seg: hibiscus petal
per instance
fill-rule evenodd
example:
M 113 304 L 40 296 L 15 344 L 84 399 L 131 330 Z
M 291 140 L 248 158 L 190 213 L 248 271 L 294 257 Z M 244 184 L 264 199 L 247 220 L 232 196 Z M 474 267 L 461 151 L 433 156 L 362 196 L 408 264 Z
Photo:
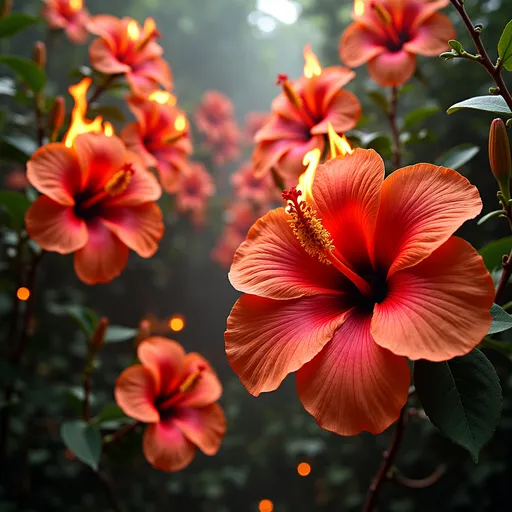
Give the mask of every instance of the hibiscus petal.
M 384 181 L 381 194 L 381 203 L 376 230 L 375 247 L 375 258 L 377 266 L 388 271 L 388 276 L 399 270 L 415 265 L 444 243 L 464 222 L 477 216 L 481 212 L 482 204 L 477 188 L 471 185 L 469 181 L 454 170 L 429 164 L 419 164 L 397 170 Z
M 116 56 L 113 52 L 107 41 L 103 39 L 96 39 L 89 45 L 89 55 L 92 67 L 96 70 L 109 75 L 127 73 L 131 71 L 131 67 L 118 60 Z
M 167 396 L 176 390 L 182 378 L 183 366 L 185 358 L 185 352 L 182 346 L 178 343 L 172 340 L 161 337 L 150 337 L 140 343 L 137 349 L 137 354 L 139 359 L 143 364 L 153 375 L 156 385 L 156 393 L 161 396 Z
M 312 192 L 316 208 L 324 226 L 332 235 L 336 249 L 334 253 L 354 271 L 367 271 L 370 264 L 370 248 L 373 240 L 380 201 L 380 191 L 384 177 L 384 164 L 381 158 L 375 151 L 356 149 L 353 154 L 349 155 L 342 159 L 334 159 L 318 167 L 313 183 Z
M 139 206 L 130 207 L 110 206 L 102 208 L 101 214 L 102 222 L 125 244 L 142 257 L 149 258 L 155 253 L 158 248 L 158 243 L 163 235 L 164 229 L 162 212 L 157 204 L 152 202 L 148 202 Z
M 170 65 L 162 58 L 156 57 L 158 58 L 147 59 L 137 64 L 134 69 L 127 77 L 131 84 L 140 86 L 140 83 L 131 82 L 130 80 L 137 79 L 137 77 L 144 77 L 162 86 L 166 90 L 170 90 L 173 84 L 173 80 Z
M 325 137 L 322 135 L 315 135 L 305 141 L 295 141 L 291 148 L 278 161 L 275 166 L 278 173 L 284 178 L 293 178 L 297 180 L 306 169 L 303 163 L 304 157 L 310 150 L 318 148 L 322 153 L 325 145 Z
M 74 262 L 74 267 L 77 274 L 80 279 L 87 284 L 107 283 L 119 275 L 126 265 L 128 259 L 129 251 L 128 247 L 123 243 L 101 223 L 96 220 L 87 223 L 88 235 L 88 239 L 87 244 L 75 253 Z
M 277 301 L 250 295 L 243 295 L 234 305 L 227 322 L 227 330 L 225 334 L 225 347 L 229 363 L 238 375 L 242 383 L 252 395 L 258 396 L 261 392 L 275 391 L 288 373 L 294 372 L 314 357 L 331 338 L 343 320 L 344 315 L 349 309 L 340 296 L 319 295 L 284 301 Z
M 144 435 L 143 442 L 143 449 L 145 457 L 152 466 L 163 471 L 173 472 L 181 470 L 190 464 L 194 457 L 196 448 L 193 443 L 188 440 L 172 419 L 167 420 L 149 425 Z
M 75 151 L 61 143 L 50 143 L 37 150 L 27 164 L 27 179 L 39 192 L 49 197 L 62 205 L 73 206 L 75 203 L 74 196 L 81 190 L 82 177 L 81 168 Z
M 102 134 L 88 133 L 79 135 L 75 140 L 74 144 L 85 179 L 86 187 L 89 192 L 94 192 L 102 188 L 112 178 L 115 173 L 119 171 L 126 160 L 126 148 L 120 139 L 114 136 L 109 137 Z
M 288 221 L 289 217 L 283 207 L 268 213 L 256 222 L 250 230 L 244 243 L 240 246 L 235 254 L 228 278 L 235 289 L 243 292 L 278 300 L 296 298 L 306 295 L 313 295 L 323 293 L 340 293 L 343 284 L 347 285 L 348 281 L 331 265 L 321 263 L 318 259 L 307 254 L 294 235 Z
M 309 130 L 302 120 L 290 120 L 274 114 L 267 122 L 255 135 L 255 142 L 259 142 L 272 140 L 291 139 L 303 140 L 306 133 L 308 139 L 309 137 Z
M 322 121 L 311 129 L 311 134 L 326 134 L 328 131 L 328 125 L 331 124 L 335 132 L 340 133 L 352 129 L 357 123 L 361 114 L 361 106 L 356 96 L 352 92 L 341 90 L 334 96 L 329 104 L 325 108 L 325 113 Z
M 368 66 L 368 71 L 371 78 L 380 85 L 384 87 L 393 87 L 401 85 L 405 83 L 410 79 L 414 72 L 416 67 L 416 59 L 415 55 L 403 50 L 396 52 L 386 52 L 381 54 L 369 61 Z
M 448 17 L 443 14 L 435 13 L 417 28 L 412 39 L 404 45 L 404 49 L 412 53 L 428 56 L 436 56 L 449 48 L 448 41 L 456 38 L 454 27 Z
M 69 254 L 81 248 L 87 243 L 88 237 L 87 229 L 85 221 L 77 217 L 74 212 L 72 207 L 62 205 L 45 196 L 41 196 L 31 205 L 26 215 L 26 225 L 27 231 L 31 239 L 32 239 L 45 250 L 57 252 L 63 254 Z
M 115 391 L 115 399 L 117 404 L 123 411 L 127 415 L 137 420 L 148 423 L 158 422 L 161 419 L 159 413 L 155 406 L 156 392 L 155 385 L 155 381 L 151 372 L 142 365 L 134 365 L 124 370 L 118 378 L 116 382 Z
M 398 417 L 407 400 L 410 377 L 408 365 L 406 359 L 395 355 L 377 345 L 370 334 L 370 316 L 354 312 L 347 315 L 343 324 L 331 340 L 314 359 L 302 367 L 297 373 L 297 389 L 299 397 L 307 411 L 314 416 L 319 425 L 323 428 L 341 435 L 355 435 L 363 431 L 379 434 L 391 425 Z
M 282 140 L 276 140 L 260 142 L 256 147 L 253 154 L 254 173 L 256 177 L 260 177 L 271 171 L 271 169 L 275 167 L 279 160 L 296 144 L 296 140 L 286 139 Z
M 174 424 L 182 431 L 186 438 L 197 446 L 204 453 L 211 456 L 216 454 L 220 447 L 221 441 L 226 432 L 226 420 L 222 408 L 217 404 L 212 404 L 202 408 L 185 408 L 179 407 L 173 419 Z
M 152 167 L 156 165 L 156 158 L 149 152 L 144 143 L 138 123 L 132 123 L 124 127 L 120 135 L 120 136 L 128 150 L 138 155 L 142 160 L 146 167 Z
M 414 30 L 417 26 L 421 24 L 437 11 L 445 7 L 450 4 L 450 0 L 430 0 L 432 1 L 422 3 L 420 4 L 413 21 L 411 24 L 411 30 Z M 449 39 L 454 39 L 454 37 L 450 37 Z
M 432 361 L 444 361 L 467 353 L 477 346 L 486 334 L 491 324 L 490 309 L 494 299 L 494 290 L 493 281 L 484 266 L 482 259 L 471 245 L 458 237 L 451 237 L 447 242 L 416 266 L 395 273 L 388 281 L 388 295 L 383 302 L 375 306 L 371 331 L 375 339 L 376 343 L 398 355 L 404 355 L 414 360 L 425 359 Z
M 339 47 L 340 57 L 345 64 L 350 67 L 357 67 L 369 61 L 385 51 L 386 47 L 382 43 L 379 34 L 358 23 L 353 23 L 345 30 L 341 38 Z

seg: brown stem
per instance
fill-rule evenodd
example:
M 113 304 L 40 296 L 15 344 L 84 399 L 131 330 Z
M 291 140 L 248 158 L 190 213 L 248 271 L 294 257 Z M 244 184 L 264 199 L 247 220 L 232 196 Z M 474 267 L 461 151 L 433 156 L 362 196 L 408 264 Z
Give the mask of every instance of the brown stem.
M 103 83 L 98 86 L 97 87 L 92 96 L 88 101 L 88 104 L 91 104 L 99 99 L 99 98 L 113 83 L 117 78 L 120 75 L 110 75 Z
M 397 113 L 398 97 L 398 87 L 392 87 L 391 92 L 391 96 L 390 109 L 388 113 L 388 119 L 391 127 L 393 139 L 393 156 L 392 158 L 394 170 L 398 169 L 401 164 L 401 154 L 400 135 L 400 131 L 398 125 Z
M 36 93 L 34 101 L 35 103 L 36 130 L 37 134 L 37 143 L 40 148 L 44 143 L 45 131 L 44 116 L 43 118 L 42 105 L 43 99 L 40 93 Z
M 103 438 L 103 445 L 110 445 L 118 441 L 130 433 L 137 429 L 138 426 L 142 424 L 140 421 L 135 421 L 137 422 L 126 425 L 117 431 L 112 434 L 108 435 Z
M 512 274 L 512 250 L 509 255 L 503 257 L 502 265 L 503 269 L 498 284 L 496 288 L 495 303 L 499 303 L 503 298 L 504 293 L 509 280 Z
M 451 0 L 451 2 L 459 14 L 466 26 L 480 57 L 477 62 L 479 62 L 487 71 L 497 86 L 502 97 L 503 97 L 509 108 L 512 112 L 512 96 L 508 90 L 502 76 L 502 69 L 501 65 L 495 65 L 490 58 L 485 48 L 481 39 L 481 29 L 474 26 L 465 9 L 464 4 L 457 0 Z
M 416 489 L 420 489 L 427 488 L 433 485 L 439 481 L 441 477 L 445 474 L 447 469 L 446 465 L 440 464 L 432 474 L 424 478 L 420 479 L 412 479 L 398 473 L 394 477 L 394 481 L 406 487 Z
M 118 496 L 111 478 L 105 470 L 100 470 L 96 473 L 99 479 L 103 484 L 105 488 L 107 494 L 112 508 L 115 512 L 123 512 L 123 507 Z
M 368 490 L 363 510 L 363 512 L 371 512 L 377 503 L 378 497 L 383 484 L 389 477 L 390 470 L 393 464 L 403 437 L 407 413 L 405 406 L 401 412 L 399 417 L 396 423 L 395 430 L 389 445 L 383 455 L 380 467 Z

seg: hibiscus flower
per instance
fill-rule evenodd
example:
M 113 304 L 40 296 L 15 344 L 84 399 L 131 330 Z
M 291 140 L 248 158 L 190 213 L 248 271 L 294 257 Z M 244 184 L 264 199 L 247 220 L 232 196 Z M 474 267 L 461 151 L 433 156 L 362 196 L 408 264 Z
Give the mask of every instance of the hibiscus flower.
M 249 200 L 261 205 L 268 205 L 271 200 L 275 198 L 275 186 L 270 174 L 266 174 L 260 177 L 254 176 L 254 168 L 252 162 L 245 162 L 231 177 L 231 183 L 233 188 L 234 194 L 237 198 Z
M 53 29 L 63 29 L 70 40 L 76 43 L 81 43 L 85 42 L 88 36 L 88 32 L 86 27 L 89 20 L 89 13 L 83 6 L 83 0 L 44 0 L 44 4 L 42 13 L 49 27 Z
M 368 62 L 368 71 L 372 79 L 382 86 L 398 86 L 407 82 L 416 69 L 416 55 L 437 56 L 448 48 L 448 41 L 455 38 L 455 31 L 448 17 L 436 11 L 449 5 L 449 0 L 435 0 L 431 1 L 419 0 L 361 0 L 353 16 L 354 22 L 346 29 L 341 38 L 339 48 L 342 61 L 349 67 L 357 67 Z
M 356 149 L 353 154 L 330 161 L 318 167 L 311 189 L 305 195 L 293 188 L 283 193 L 288 205 L 268 213 L 253 226 L 235 255 L 229 276 L 232 286 L 245 293 L 234 306 L 228 319 L 225 341 L 228 360 L 241 381 L 252 395 L 275 390 L 289 373 L 296 372 L 297 392 L 304 406 L 322 427 L 342 435 L 355 435 L 362 431 L 380 433 L 396 420 L 407 399 L 410 380 L 407 359 L 441 361 L 468 353 L 483 339 L 491 323 L 490 309 L 494 298 L 493 281 L 476 250 L 467 242 L 452 235 L 465 221 L 478 215 L 482 207 L 478 190 L 456 171 L 429 164 L 420 164 L 397 170 L 384 181 L 384 163 L 373 150 Z
M 198 130 L 205 138 L 207 142 L 214 143 L 220 140 L 224 133 L 224 124 L 233 122 L 234 108 L 233 104 L 229 98 L 220 91 L 210 90 L 205 92 L 194 114 L 196 125 Z
M 222 387 L 212 368 L 204 358 L 195 353 L 186 354 L 181 346 L 177 342 L 161 337 L 150 337 L 139 344 L 137 351 L 138 357 L 142 364 L 135 365 L 125 370 L 118 378 L 115 389 L 115 398 L 118 405 L 128 416 L 148 424 L 143 440 L 143 449 L 146 459 L 156 468 L 166 471 L 178 471 L 189 465 L 195 456 L 196 446 L 207 455 L 214 455 L 218 451 L 222 439 L 226 431 L 226 421 L 221 407 L 216 403 L 222 392 Z
M 161 189 L 154 176 L 145 170 L 136 156 L 128 152 L 119 138 L 90 133 L 79 135 L 70 149 L 62 143 L 51 143 L 37 150 L 27 164 L 27 177 L 31 185 L 43 194 L 31 205 L 26 215 L 26 226 L 29 236 L 44 249 L 64 254 L 74 253 L 74 267 L 79 278 L 87 284 L 104 283 L 119 275 L 126 265 L 130 248 L 146 259 L 151 257 L 156 251 L 164 229 L 161 212 L 155 201 L 161 196 Z

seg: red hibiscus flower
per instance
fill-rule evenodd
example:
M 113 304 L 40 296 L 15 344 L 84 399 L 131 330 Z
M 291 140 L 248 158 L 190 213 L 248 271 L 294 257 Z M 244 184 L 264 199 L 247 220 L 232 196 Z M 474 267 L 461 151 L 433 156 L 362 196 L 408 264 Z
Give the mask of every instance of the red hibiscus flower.
M 188 157 L 192 152 L 192 144 L 190 139 L 187 120 L 184 112 L 168 104 L 162 104 L 156 101 L 137 97 L 133 97 L 128 100 L 128 105 L 136 117 L 138 121 L 125 127 L 120 135 L 128 149 L 139 155 L 147 167 L 155 167 L 158 171 L 162 186 L 167 192 L 172 193 L 176 192 L 179 186 L 181 173 L 185 172 L 188 167 Z
M 276 188 L 270 174 L 266 174 L 257 178 L 254 174 L 254 167 L 252 162 L 245 162 L 231 177 L 231 182 L 235 196 L 241 199 L 249 200 L 261 205 L 268 205 L 271 200 L 275 198 L 275 192 Z
M 85 42 L 88 36 L 88 32 L 86 27 L 89 20 L 89 13 L 83 6 L 83 0 L 44 0 L 44 4 L 42 13 L 49 27 L 53 29 L 63 29 L 70 40 L 76 43 L 81 43 Z
M 140 94 L 147 94 L 157 89 L 161 86 L 168 91 L 172 85 L 172 77 L 170 67 L 162 57 L 163 49 L 155 40 L 159 35 L 154 20 L 147 18 L 142 29 L 136 20 L 126 17 L 121 19 L 108 15 L 100 15 L 92 18 L 88 26 L 90 32 L 99 36 L 90 46 L 89 53 L 92 67 L 100 72 L 111 75 L 124 74 L 133 91 Z
M 334 159 L 319 167 L 305 202 L 296 188 L 284 192 L 288 206 L 271 211 L 255 224 L 235 255 L 229 276 L 234 287 L 245 293 L 234 306 L 228 319 L 225 340 L 229 362 L 249 392 L 255 395 L 276 389 L 288 373 L 296 372 L 297 392 L 304 406 L 322 427 L 342 435 L 354 435 L 364 430 L 377 435 L 396 420 L 407 399 L 410 379 L 407 359 L 441 361 L 468 353 L 483 339 L 491 323 L 490 309 L 494 296 L 493 281 L 475 249 L 465 241 L 452 235 L 466 220 L 476 217 L 482 206 L 478 191 L 469 181 L 453 170 L 428 164 L 420 164 L 397 170 L 384 181 L 384 163 L 373 150 L 357 150 L 343 159 Z
M 222 166 L 239 159 L 241 152 L 240 148 L 241 136 L 239 128 L 234 120 L 223 124 L 219 130 L 220 138 L 213 140 L 207 140 L 204 145 L 207 150 L 211 151 L 213 162 L 218 166 Z
M 161 196 L 161 190 L 154 176 L 143 168 L 135 155 L 128 153 L 120 139 L 99 134 L 82 134 L 77 137 L 72 148 L 68 148 L 62 142 L 49 144 L 37 150 L 27 164 L 27 176 L 30 183 L 43 195 L 36 200 L 29 209 L 26 216 L 26 227 L 30 237 L 44 249 L 64 254 L 75 253 L 74 260 L 75 271 L 80 279 L 87 284 L 104 283 L 119 275 L 126 265 L 130 248 L 146 259 L 154 254 L 164 231 L 161 212 L 155 201 Z
M 189 166 L 188 171 L 181 176 L 179 189 L 176 194 L 176 203 L 178 211 L 182 213 L 191 213 L 193 222 L 197 227 L 201 227 L 204 223 L 206 210 L 208 199 L 215 194 L 215 185 L 212 177 L 201 163 L 195 162 L 191 162 Z
M 193 459 L 197 447 L 207 455 L 214 455 L 218 450 L 226 429 L 225 417 L 220 406 L 216 403 L 222 392 L 221 384 L 208 362 L 198 354 L 194 353 L 185 354 L 181 345 L 169 339 L 158 337 L 151 337 L 140 343 L 137 350 L 140 363 L 127 369 L 118 377 L 115 390 L 115 398 L 118 405 L 128 416 L 148 424 L 143 441 L 143 448 L 146 459 L 156 468 L 166 471 L 178 471 L 189 465 Z
M 198 131 L 203 135 L 207 141 L 212 143 L 216 142 L 224 136 L 224 124 L 233 122 L 234 106 L 230 99 L 219 91 L 211 90 L 205 92 L 200 103 L 196 109 L 194 116 Z
M 355 21 L 343 33 L 340 43 L 340 52 L 341 58 L 347 66 L 356 67 L 368 62 L 368 71 L 372 79 L 382 86 L 398 86 L 404 84 L 414 73 L 416 66 L 416 55 L 437 56 L 448 48 L 448 40 L 455 38 L 455 31 L 448 17 L 436 12 L 449 4 L 449 0 L 435 0 L 428 2 L 424 0 L 359 0 L 353 16 Z
M 306 46 L 305 53 L 306 61 L 305 76 L 292 84 L 285 75 L 280 75 L 278 82 L 283 86 L 283 93 L 272 102 L 272 114 L 269 120 L 255 135 L 256 147 L 253 156 L 256 175 L 262 175 L 274 168 L 282 178 L 296 180 L 304 171 L 303 159 L 306 153 L 315 148 L 324 149 L 329 121 L 336 132 L 344 132 L 354 127 L 360 117 L 361 107 L 356 97 L 348 91 L 340 90 L 356 75 L 351 70 L 340 67 L 330 67 L 322 70 L 315 57 Z

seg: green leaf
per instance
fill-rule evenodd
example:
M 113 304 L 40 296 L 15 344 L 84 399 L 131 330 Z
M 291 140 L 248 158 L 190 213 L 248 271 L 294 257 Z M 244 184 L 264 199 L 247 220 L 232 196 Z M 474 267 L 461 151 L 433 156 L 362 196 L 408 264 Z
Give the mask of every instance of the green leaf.
M 499 267 L 501 268 L 503 255 L 508 255 L 512 249 L 512 235 L 511 237 L 507 237 L 491 242 L 483 247 L 479 252 L 483 259 L 486 267 L 489 271 L 491 271 Z
M 39 92 L 44 87 L 46 80 L 45 72 L 40 68 L 31 60 L 24 58 L 11 55 L 0 55 L 0 64 L 4 64 L 10 68 L 13 72 L 35 92 Z
M 79 326 L 90 340 L 98 323 L 98 315 L 93 311 L 91 309 L 76 305 L 70 305 L 50 304 L 49 311 L 54 314 L 60 316 L 70 316 Z
M 22 13 L 13 13 L 8 16 L 4 17 L 0 17 L 0 38 L 10 37 L 29 26 L 34 24 L 38 22 L 39 18 L 35 17 Z
M 414 381 L 418 397 L 427 415 L 435 426 L 448 438 L 469 451 L 474 461 L 478 461 L 479 452 L 492 436 L 500 418 L 502 406 L 502 393 L 498 377 L 493 366 L 482 352 L 476 349 L 467 355 L 444 362 L 416 361 L 414 365 Z
M 448 42 L 451 48 L 455 50 L 458 54 L 462 53 L 464 51 L 463 48 L 462 44 L 459 41 L 455 40 L 449 40 Z
M 137 334 L 137 329 L 113 325 L 108 327 L 104 339 L 105 343 L 114 343 L 126 341 L 130 339 L 134 339 Z
M 448 115 L 463 109 L 472 109 L 510 115 L 512 113 L 502 96 L 498 95 L 488 95 L 486 96 L 482 96 L 474 97 L 452 105 L 447 111 Z
M 440 111 L 440 106 L 431 105 L 429 106 L 424 106 L 417 109 L 411 111 L 405 116 L 403 128 L 407 130 L 411 128 L 415 124 L 423 122 L 426 119 L 434 115 Z
M 95 108 L 90 108 L 88 115 L 91 119 L 97 116 L 102 116 L 104 120 L 109 121 L 116 121 L 120 123 L 124 123 L 126 121 L 126 117 L 120 108 L 113 105 L 103 105 Z
M 505 216 L 503 209 L 499 210 L 496 210 L 488 213 L 483 216 L 478 220 L 477 225 L 479 226 L 483 224 L 489 220 L 495 217 Z
M 375 91 L 370 91 L 367 93 L 369 98 L 370 98 L 375 105 L 385 112 L 388 112 L 389 108 L 389 104 L 387 98 L 382 92 L 374 90 Z
M 103 423 L 108 422 L 118 421 L 123 419 L 128 418 L 121 408 L 114 404 L 108 404 L 104 406 L 104 407 L 97 417 L 94 420 L 95 423 L 99 425 Z
M 479 147 L 469 143 L 465 143 L 457 146 L 442 154 L 435 162 L 438 165 L 457 170 L 472 159 L 480 150 Z
M 4 190 L 0 191 L 0 208 L 6 212 L 9 218 L 10 222 L 8 223 L 8 227 L 17 231 L 23 228 L 25 214 L 31 204 L 25 195 L 19 192 Z
M 488 332 L 488 335 L 503 332 L 512 328 L 512 316 L 509 314 L 498 305 L 494 303 L 491 308 L 492 322 L 491 326 Z
M 101 454 L 101 448 L 102 440 L 99 431 L 94 427 L 81 420 L 65 422 L 61 427 L 61 436 L 64 443 L 68 449 L 72 451 L 77 458 L 96 471 L 98 467 Z
M 512 20 L 507 23 L 504 29 L 498 43 L 498 54 L 501 60 L 502 66 L 509 71 L 512 71 Z

